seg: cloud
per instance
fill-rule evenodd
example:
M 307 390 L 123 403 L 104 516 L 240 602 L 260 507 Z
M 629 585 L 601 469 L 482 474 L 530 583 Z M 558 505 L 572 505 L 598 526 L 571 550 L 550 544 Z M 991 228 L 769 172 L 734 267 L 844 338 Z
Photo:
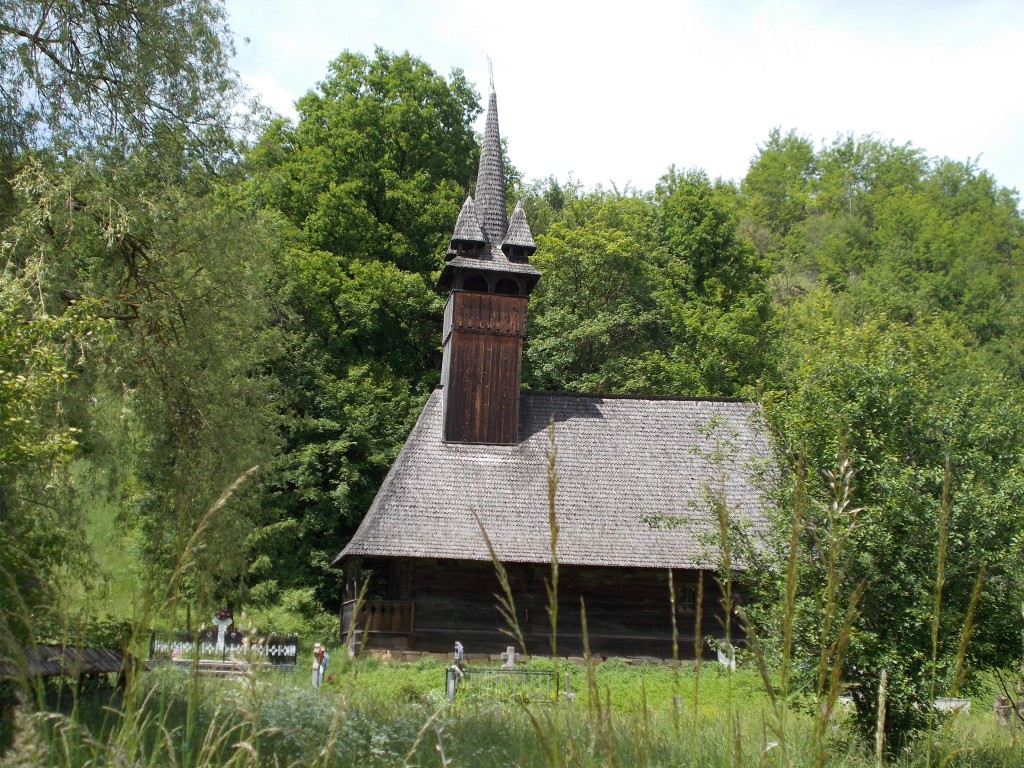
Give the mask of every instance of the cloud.
M 466 0 L 308 3 L 303 1 L 227 0 L 233 26 L 253 40 L 238 59 L 245 78 L 278 111 L 324 78 L 327 64 L 345 48 L 370 53 L 375 43 L 391 51 L 409 50 L 445 74 L 459 66 L 483 93 L 488 86 L 487 55 L 493 59 L 503 135 L 509 140 L 510 156 L 527 178 L 574 175 L 583 182 L 651 187 L 670 164 L 705 168 L 711 175 L 738 179 L 772 127 L 792 128 L 818 142 L 846 133 L 871 133 L 959 159 L 983 155 L 1003 185 L 1024 185 L 1024 159 L 1017 150 L 1024 127 L 1024 107 L 1013 86 L 1024 44 L 1024 6 L 998 0 L 965 4 L 944 0 L 813 2 L 806 0 L 760 0 L 612 3 L 540 0 L 522 0 L 514 6 Z
M 297 119 L 294 103 L 297 97 L 292 91 L 284 86 L 273 73 L 268 70 L 246 73 L 242 78 L 246 84 L 254 93 L 259 94 L 262 103 L 279 114 L 293 119 Z

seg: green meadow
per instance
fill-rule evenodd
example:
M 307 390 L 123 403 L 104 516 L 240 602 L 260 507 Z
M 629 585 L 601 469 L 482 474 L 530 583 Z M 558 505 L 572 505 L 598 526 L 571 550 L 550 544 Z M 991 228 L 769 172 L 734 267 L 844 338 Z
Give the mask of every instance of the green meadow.
M 696 675 L 691 663 L 630 665 L 615 659 L 591 667 L 563 662 L 559 665 L 562 690 L 557 701 L 524 703 L 470 698 L 461 690 L 450 705 L 445 694 L 445 663 L 433 660 L 383 663 L 373 658 L 350 661 L 337 648 L 329 680 L 318 690 L 311 689 L 304 663 L 293 672 L 266 672 L 231 678 L 198 677 L 186 669 L 164 668 L 142 673 L 124 691 L 102 684 L 78 691 L 52 683 L 37 693 L 48 705 L 35 715 L 25 706 L 16 715 L 17 736 L 1 765 L 104 766 L 523 766 L 877 766 L 874 745 L 861 742 L 847 726 L 842 708 L 833 715 L 819 763 L 811 702 L 794 696 L 783 740 L 758 672 L 742 664 L 734 672 L 707 662 Z M 970 712 L 948 716 L 937 725 L 931 765 L 1004 766 L 1024 764 L 1024 729 L 1001 728 L 993 722 L 990 690 L 979 687 Z M 922 739 L 884 762 L 891 766 L 928 766 Z M 536 670 L 550 669 L 550 660 L 533 660 L 524 667 Z M 2 735 L 8 745 L 12 738 L 9 720 Z M 572 696 L 563 690 L 567 674 Z

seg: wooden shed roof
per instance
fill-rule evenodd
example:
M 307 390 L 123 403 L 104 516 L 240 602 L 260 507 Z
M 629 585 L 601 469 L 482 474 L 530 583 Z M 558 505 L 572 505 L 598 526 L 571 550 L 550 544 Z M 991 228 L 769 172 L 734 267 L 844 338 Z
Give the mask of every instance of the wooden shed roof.
M 0 679 L 9 679 L 26 672 L 31 676 L 74 676 L 86 674 L 115 673 L 122 671 L 124 660 L 123 655 L 120 651 L 104 648 L 79 648 L 54 645 L 40 645 L 23 650 L 23 665 L 10 660 L 0 659 Z
M 723 483 L 727 504 L 756 533 L 766 527 L 759 476 L 767 463 L 769 448 L 756 405 L 748 402 L 704 399 L 660 399 L 521 393 L 519 444 L 502 446 L 445 443 L 441 437 L 441 390 L 432 395 L 354 537 L 333 562 L 352 557 L 398 557 L 486 560 L 490 558 L 473 512 L 480 517 L 501 560 L 509 562 L 548 563 L 550 556 L 546 477 L 549 423 L 554 418 L 559 482 L 555 509 L 560 530 L 558 557 L 562 564 L 611 567 L 710 568 L 715 564 L 716 523 L 707 492 Z

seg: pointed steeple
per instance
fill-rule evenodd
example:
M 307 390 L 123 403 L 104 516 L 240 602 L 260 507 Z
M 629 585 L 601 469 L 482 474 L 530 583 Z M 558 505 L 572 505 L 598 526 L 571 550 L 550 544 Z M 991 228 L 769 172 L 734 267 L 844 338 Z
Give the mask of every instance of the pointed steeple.
M 467 196 L 457 220 L 452 238 L 453 245 L 459 241 L 463 241 L 483 244 L 486 240 L 479 223 L 476 212 L 474 202 L 471 196 Z
M 475 199 L 478 218 L 489 245 L 498 245 L 503 241 L 506 230 L 506 202 L 503 157 L 499 132 L 496 94 L 492 87 L 489 96 L 484 136 L 479 165 Z
M 444 258 L 445 263 L 438 281 L 438 288 L 459 290 L 471 285 L 486 292 L 497 292 L 503 275 L 517 283 L 519 295 L 529 295 L 537 283 L 540 273 L 528 263 L 536 248 L 523 209 L 518 204 L 510 220 L 506 222 L 506 195 L 503 156 L 498 125 L 497 100 L 492 84 L 477 179 L 476 195 L 467 197 L 463 204 Z M 500 290 L 511 290 L 509 282 L 504 282 Z M 480 278 L 466 282 L 474 274 Z
M 505 237 L 501 245 L 502 250 L 510 260 L 525 260 L 535 252 L 536 247 L 521 201 L 517 201 L 515 208 L 509 221 Z

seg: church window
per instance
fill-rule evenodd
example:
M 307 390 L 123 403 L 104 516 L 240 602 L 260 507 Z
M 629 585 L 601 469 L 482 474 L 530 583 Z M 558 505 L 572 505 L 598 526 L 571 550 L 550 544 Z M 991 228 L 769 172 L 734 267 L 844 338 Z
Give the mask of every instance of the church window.
M 677 613 L 681 615 L 695 615 L 697 606 L 696 603 L 696 588 L 691 585 L 683 585 L 678 589 L 676 597 L 676 603 Z

